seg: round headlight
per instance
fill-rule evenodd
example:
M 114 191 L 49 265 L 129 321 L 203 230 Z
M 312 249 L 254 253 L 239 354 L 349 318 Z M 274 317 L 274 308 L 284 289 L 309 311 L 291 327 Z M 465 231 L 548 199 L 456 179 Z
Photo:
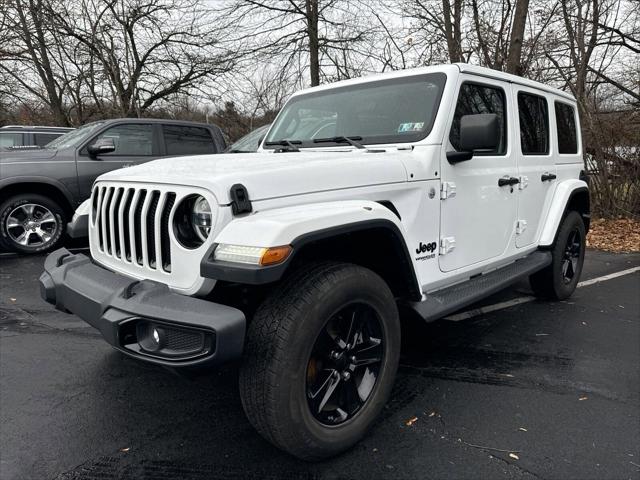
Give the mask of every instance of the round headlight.
M 192 249 L 200 246 L 207 240 L 214 222 L 214 216 L 209 202 L 202 195 L 192 195 L 183 199 L 175 210 L 173 224 L 175 236 L 182 246 Z
M 191 217 L 192 227 L 199 238 L 204 242 L 208 238 L 212 225 L 212 214 L 210 206 L 206 199 L 199 195 L 194 202 Z

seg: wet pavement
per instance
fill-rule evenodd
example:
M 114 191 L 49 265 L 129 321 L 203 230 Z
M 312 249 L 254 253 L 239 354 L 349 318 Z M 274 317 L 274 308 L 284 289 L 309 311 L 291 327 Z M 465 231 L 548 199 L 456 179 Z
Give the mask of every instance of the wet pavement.
M 535 301 L 458 322 L 440 321 L 427 325 L 412 325 L 406 337 L 401 366 L 391 401 L 369 436 L 345 455 L 316 464 L 304 463 L 283 454 L 258 436 L 245 419 L 238 394 L 236 370 L 232 365 L 192 381 L 124 357 L 104 343 L 96 332 L 73 316 L 58 312 L 40 300 L 36 283 L 45 257 L 0 255 L 0 479 L 143 479 L 470 478 L 513 478 L 640 479 L 640 272 L 581 288 L 568 301 L 556 303 Z M 589 251 L 582 280 L 640 266 L 640 255 L 617 255 Z M 487 305 L 528 294 L 526 285 L 519 285 L 482 302 Z

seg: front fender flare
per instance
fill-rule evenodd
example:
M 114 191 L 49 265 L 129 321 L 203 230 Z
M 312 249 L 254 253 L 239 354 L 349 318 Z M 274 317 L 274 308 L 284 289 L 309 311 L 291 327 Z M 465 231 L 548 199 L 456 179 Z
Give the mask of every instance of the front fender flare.
M 253 214 L 232 220 L 218 235 L 201 263 L 201 275 L 205 277 L 240 283 L 255 284 L 271 283 L 281 278 L 299 250 L 307 243 L 352 232 L 380 228 L 388 230 L 402 247 L 405 266 L 409 268 L 412 276 L 411 283 L 419 293 L 420 290 L 414 266 L 405 242 L 406 234 L 403 226 L 397 216 L 386 207 L 376 202 L 349 200 L 281 208 Z M 214 261 L 213 253 L 217 245 L 221 243 L 248 246 L 269 247 L 287 245 L 292 245 L 293 251 L 289 258 L 281 264 L 265 267 L 225 262 Z

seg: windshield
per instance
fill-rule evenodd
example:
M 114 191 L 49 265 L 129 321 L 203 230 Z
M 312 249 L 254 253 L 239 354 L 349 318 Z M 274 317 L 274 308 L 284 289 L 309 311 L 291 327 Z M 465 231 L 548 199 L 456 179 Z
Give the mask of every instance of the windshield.
M 227 152 L 232 153 L 245 153 L 256 152 L 259 147 L 259 142 L 270 126 L 270 124 L 268 124 L 257 128 L 239 139 L 228 148 Z
M 446 79 L 446 75 L 442 73 L 430 74 L 376 81 L 325 90 L 293 97 L 286 105 L 270 131 L 265 145 L 271 143 L 270 149 L 285 140 L 302 147 L 315 147 L 345 144 L 341 137 L 349 137 L 364 144 L 403 143 L 421 140 L 429 134 L 433 125 Z
M 92 135 L 96 130 L 104 124 L 104 122 L 94 122 L 85 125 L 77 129 L 62 135 L 46 145 L 44 148 L 51 149 L 59 149 L 77 146 Z

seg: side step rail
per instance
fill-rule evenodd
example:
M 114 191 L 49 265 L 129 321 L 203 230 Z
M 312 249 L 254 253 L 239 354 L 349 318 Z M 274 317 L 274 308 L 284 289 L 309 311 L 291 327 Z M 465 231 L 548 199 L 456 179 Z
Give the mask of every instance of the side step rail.
M 409 306 L 426 321 L 432 321 L 452 313 L 503 289 L 512 284 L 550 265 L 552 260 L 551 251 L 536 251 L 525 257 L 497 270 L 476 277 L 464 282 L 440 290 L 427 295 L 426 300 L 419 302 L 410 302 Z

